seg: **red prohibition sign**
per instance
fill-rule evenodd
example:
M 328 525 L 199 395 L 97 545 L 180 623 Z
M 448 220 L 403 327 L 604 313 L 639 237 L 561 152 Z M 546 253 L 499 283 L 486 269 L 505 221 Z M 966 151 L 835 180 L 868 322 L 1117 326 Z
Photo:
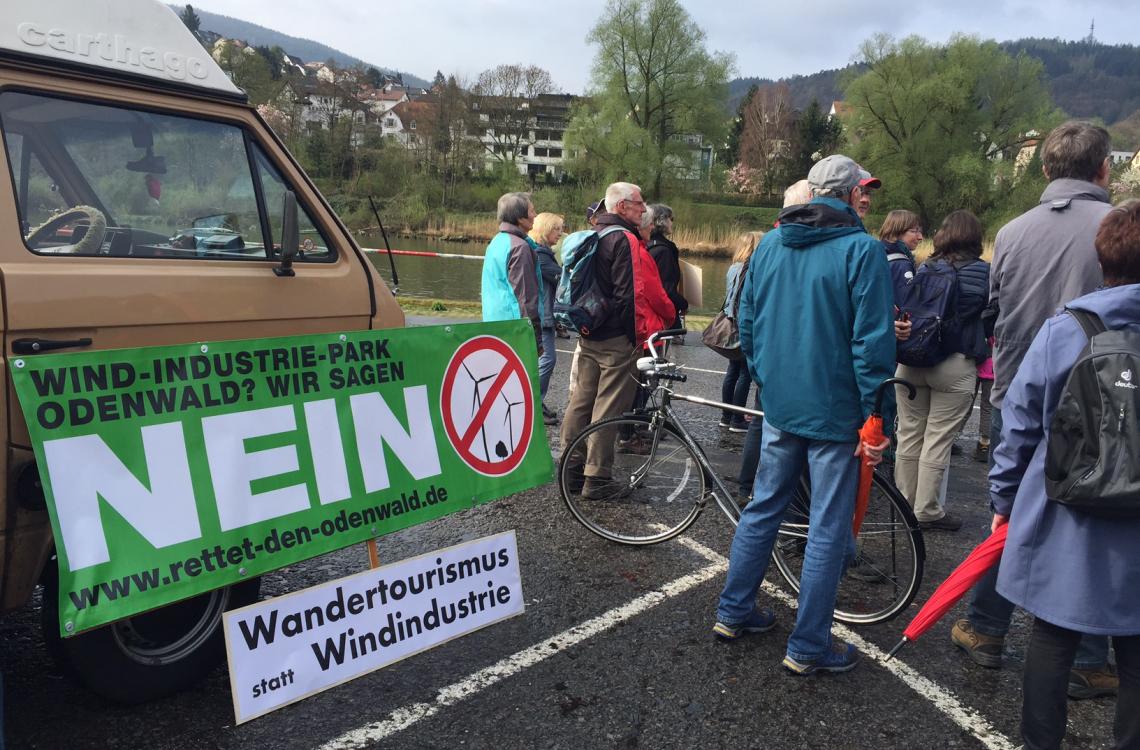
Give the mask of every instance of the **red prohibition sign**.
M 525 457 L 532 433 L 534 416 L 534 397 L 530 379 L 521 360 L 512 348 L 499 338 L 485 335 L 469 339 L 456 350 L 445 371 L 441 392 L 441 413 L 446 435 L 460 458 L 477 472 L 490 476 L 502 476 L 514 470 Z

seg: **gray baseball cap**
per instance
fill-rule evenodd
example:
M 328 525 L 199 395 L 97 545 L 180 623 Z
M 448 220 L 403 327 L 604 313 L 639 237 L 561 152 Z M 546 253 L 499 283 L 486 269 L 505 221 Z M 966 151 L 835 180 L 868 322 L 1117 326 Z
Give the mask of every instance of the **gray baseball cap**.
M 812 166 L 807 177 L 808 181 L 812 188 L 830 190 L 842 193 L 847 192 L 860 184 L 862 170 L 857 163 L 848 157 L 840 154 L 833 154 L 822 159 Z

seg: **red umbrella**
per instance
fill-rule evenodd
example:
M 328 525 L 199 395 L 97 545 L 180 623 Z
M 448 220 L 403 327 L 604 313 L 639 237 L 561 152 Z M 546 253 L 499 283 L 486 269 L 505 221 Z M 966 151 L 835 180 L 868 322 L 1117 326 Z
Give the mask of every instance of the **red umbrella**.
M 1008 523 L 1003 523 L 990 536 L 977 546 L 934 592 L 926 603 L 908 625 L 901 640 L 888 654 L 888 658 L 893 657 L 907 642 L 916 640 L 931 627 L 992 567 L 999 562 L 1005 544 L 1008 531 Z
M 860 442 L 872 445 L 881 445 L 885 438 L 883 430 L 882 403 L 885 387 L 895 383 L 905 386 L 908 390 L 908 398 L 912 400 L 916 397 L 915 387 L 909 382 L 899 378 L 892 377 L 883 381 L 877 389 L 875 405 L 873 411 L 859 431 Z M 860 473 L 853 524 L 853 536 L 858 536 L 868 505 L 874 467 L 865 456 L 860 464 Z

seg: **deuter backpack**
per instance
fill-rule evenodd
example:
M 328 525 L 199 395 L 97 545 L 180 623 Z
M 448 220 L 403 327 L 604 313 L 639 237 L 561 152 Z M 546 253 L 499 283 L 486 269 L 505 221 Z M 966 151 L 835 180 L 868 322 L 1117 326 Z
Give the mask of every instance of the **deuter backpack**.
M 1099 316 L 1088 311 L 1067 308 L 1066 312 L 1075 318 L 1089 340 L 1069 374 L 1051 423 L 1045 458 L 1045 486 L 1048 499 L 1070 508 L 1098 516 L 1114 518 L 1140 518 L 1140 404 L 1140 331 L 1107 330 Z
M 912 325 L 909 339 L 897 342 L 897 359 L 899 363 L 914 367 L 931 367 L 943 361 L 952 353 L 949 349 L 956 341 L 960 324 L 956 314 L 957 300 L 957 270 L 951 263 L 941 262 L 925 263 L 920 267 L 904 288 L 898 305 L 900 312 L 908 314 Z
M 621 226 L 610 226 L 600 232 L 593 230 L 584 230 L 570 234 L 563 240 L 562 249 L 563 270 L 555 295 L 553 315 L 556 322 L 588 338 L 591 332 L 606 321 L 613 301 L 599 289 L 595 273 L 596 248 L 600 239 L 610 233 L 624 231 Z

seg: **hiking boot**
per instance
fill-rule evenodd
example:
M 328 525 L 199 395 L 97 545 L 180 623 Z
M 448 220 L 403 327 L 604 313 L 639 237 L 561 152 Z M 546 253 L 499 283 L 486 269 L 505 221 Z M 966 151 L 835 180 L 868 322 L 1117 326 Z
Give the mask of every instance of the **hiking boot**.
M 629 438 L 619 439 L 617 442 L 617 450 L 622 453 L 634 455 L 649 455 L 652 448 L 652 443 L 651 439 L 642 435 L 636 434 Z
M 925 531 L 931 530 L 952 531 L 958 531 L 962 525 L 962 519 L 947 513 L 943 517 L 929 521 L 919 521 L 919 528 Z
M 858 559 L 847 568 L 846 575 L 851 578 L 867 583 L 878 584 L 888 582 L 889 578 L 871 562 L 865 559 Z
M 980 440 L 976 445 L 973 455 L 973 459 L 979 462 L 986 463 L 988 460 L 990 448 L 988 441 L 984 443 Z
M 547 425 L 556 425 L 558 422 L 558 417 L 557 413 L 542 403 L 543 422 Z
M 816 660 L 809 662 L 801 662 L 786 654 L 782 665 L 797 676 L 804 676 L 823 672 L 832 673 L 839 673 L 851 671 L 859 662 L 859 653 L 853 645 L 840 641 L 834 641 L 827 652 Z
M 953 644 L 967 653 L 974 662 L 986 668 L 997 669 L 1001 666 L 1004 637 L 987 635 L 976 631 L 972 623 L 967 619 L 959 619 L 952 628 L 951 639 Z
M 629 496 L 632 492 L 632 487 L 627 483 L 604 477 L 586 477 L 581 490 L 581 497 L 588 500 L 618 500 Z
M 1071 669 L 1068 683 L 1067 694 L 1070 699 L 1077 700 L 1116 695 L 1119 687 L 1119 677 L 1108 664 L 1098 669 Z
M 766 609 L 754 609 L 745 621 L 733 624 L 725 623 L 718 620 L 713 627 L 713 634 L 723 640 L 734 640 L 746 634 L 767 632 L 775 626 L 775 618 L 773 613 Z
M 584 466 L 580 464 L 567 466 L 567 489 L 571 495 L 580 494 L 585 483 Z

